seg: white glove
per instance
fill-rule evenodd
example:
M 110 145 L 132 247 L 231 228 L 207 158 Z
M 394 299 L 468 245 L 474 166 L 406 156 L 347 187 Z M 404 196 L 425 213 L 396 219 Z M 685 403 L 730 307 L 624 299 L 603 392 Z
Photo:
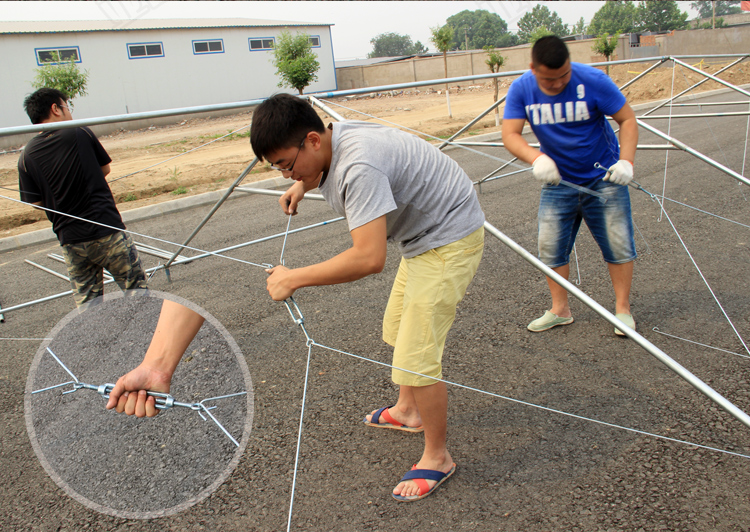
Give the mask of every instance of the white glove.
M 557 185 L 561 182 L 561 177 L 555 162 L 550 157 L 545 154 L 541 154 L 532 162 L 533 176 L 543 184 Z
M 609 168 L 603 180 L 608 181 L 614 184 L 626 186 L 633 180 L 633 164 L 626 160 L 620 160 Z

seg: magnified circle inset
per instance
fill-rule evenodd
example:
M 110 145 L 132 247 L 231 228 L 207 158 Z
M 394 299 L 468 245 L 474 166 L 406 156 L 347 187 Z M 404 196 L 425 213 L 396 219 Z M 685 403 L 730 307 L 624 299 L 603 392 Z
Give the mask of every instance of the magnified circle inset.
M 56 326 L 35 355 L 27 381 L 25 403 L 25 415 L 28 434 L 35 452 L 50 477 L 69 495 L 91 509 L 110 515 L 132 519 L 148 519 L 170 515 L 185 510 L 213 493 L 230 475 L 238 463 L 247 444 L 253 420 L 253 394 L 251 377 L 241 350 L 223 326 L 212 316 L 190 302 L 169 294 L 139 290 L 140 295 L 113 293 L 81 313 L 73 310 Z M 59 384 L 73 381 L 73 377 L 49 354 L 48 347 L 80 382 L 98 386 L 112 382 L 140 364 L 149 345 L 165 299 L 178 303 L 203 316 L 205 321 L 187 349 L 173 376 L 170 393 L 178 403 L 195 404 L 209 398 L 246 392 L 246 394 L 205 402 L 211 413 L 240 446 L 234 443 L 209 416 L 191 408 L 174 406 L 151 418 L 139 418 L 105 410 L 106 400 L 95 390 L 74 388 L 73 384 L 32 393 Z

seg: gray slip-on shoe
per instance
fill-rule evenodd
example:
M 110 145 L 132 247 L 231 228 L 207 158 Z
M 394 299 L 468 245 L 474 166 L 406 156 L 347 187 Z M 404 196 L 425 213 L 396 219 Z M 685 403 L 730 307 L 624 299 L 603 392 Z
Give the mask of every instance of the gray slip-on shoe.
M 545 314 L 539 318 L 531 322 L 527 327 L 527 329 L 533 332 L 541 332 L 557 326 L 570 324 L 574 321 L 573 317 L 560 317 L 550 311 L 545 311 Z
M 622 313 L 618 313 L 614 315 L 617 318 L 630 328 L 634 330 L 636 329 L 635 323 L 633 318 L 631 314 Z M 626 336 L 626 334 L 615 327 L 614 331 L 616 335 L 621 336 Z

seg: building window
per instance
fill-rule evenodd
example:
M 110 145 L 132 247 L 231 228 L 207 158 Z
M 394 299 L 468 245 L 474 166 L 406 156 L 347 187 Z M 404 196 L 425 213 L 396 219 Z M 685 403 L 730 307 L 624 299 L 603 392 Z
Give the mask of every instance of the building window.
M 155 42 L 157 43 L 145 43 L 129 44 L 127 45 L 129 58 L 134 59 L 150 57 L 164 57 L 163 47 L 162 43 Z
M 320 41 L 320 37 L 318 36 L 310 36 L 309 39 L 309 41 L 313 48 L 314 47 L 319 47 L 321 46 Z
M 193 41 L 192 42 L 194 54 L 201 54 L 224 53 L 223 40 L 219 39 L 217 40 Z
M 250 38 L 249 43 L 250 51 L 268 50 L 273 49 L 274 45 L 274 38 L 258 38 L 254 39 Z
M 53 64 L 66 63 L 72 61 L 77 63 L 81 63 L 80 52 L 78 45 L 73 47 L 47 48 L 39 48 L 35 49 L 38 65 L 49 64 Z

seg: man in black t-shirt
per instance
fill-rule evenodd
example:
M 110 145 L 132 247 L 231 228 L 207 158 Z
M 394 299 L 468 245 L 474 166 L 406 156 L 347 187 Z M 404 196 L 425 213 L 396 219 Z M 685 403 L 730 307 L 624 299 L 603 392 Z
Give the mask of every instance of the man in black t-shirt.
M 145 274 L 132 239 L 121 230 L 125 228 L 105 177 L 110 171 L 111 159 L 92 131 L 85 127 L 45 131 L 33 138 L 25 147 L 18 161 L 20 200 L 58 212 L 45 211 L 63 249 L 76 303 L 79 307 L 103 293 L 103 269 L 107 269 L 122 290 L 146 288 Z M 23 100 L 25 109 L 33 124 L 69 121 L 72 117 L 65 94 L 56 89 L 41 88 Z

